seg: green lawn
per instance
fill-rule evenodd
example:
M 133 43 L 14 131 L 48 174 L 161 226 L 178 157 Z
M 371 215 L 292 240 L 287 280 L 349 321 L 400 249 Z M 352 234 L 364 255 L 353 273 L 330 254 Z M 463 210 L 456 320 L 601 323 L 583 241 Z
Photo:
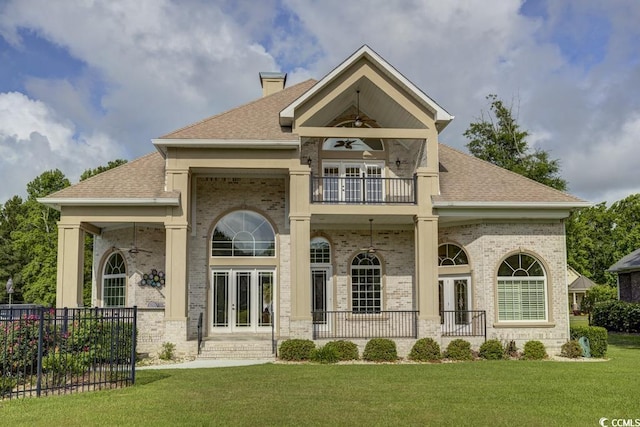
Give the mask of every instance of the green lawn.
M 245 367 L 190 370 L 139 370 L 136 385 L 130 388 L 65 396 L 0 402 L 0 418 L 3 425 L 72 426 L 79 425 L 252 425 L 259 426 L 282 425 L 543 425 L 597 425 L 600 418 L 640 418 L 638 368 L 640 364 L 640 336 L 612 334 L 608 362 L 486 361 L 415 365 L 349 365 L 273 364 Z

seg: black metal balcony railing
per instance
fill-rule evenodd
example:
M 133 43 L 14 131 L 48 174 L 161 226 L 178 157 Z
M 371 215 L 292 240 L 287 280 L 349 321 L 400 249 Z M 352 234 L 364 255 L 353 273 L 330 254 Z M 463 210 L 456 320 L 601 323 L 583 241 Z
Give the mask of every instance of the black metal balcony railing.
M 484 336 L 486 340 L 486 312 L 483 310 L 471 310 L 461 311 L 440 311 L 442 329 L 442 336 L 456 337 L 473 336 Z
M 313 323 L 313 339 L 336 338 L 417 338 L 417 329 L 418 311 L 381 311 L 373 313 L 358 313 L 351 311 L 312 311 Z
M 319 177 L 311 176 L 311 203 L 338 204 L 415 204 L 417 199 L 416 194 L 416 178 L 348 177 Z

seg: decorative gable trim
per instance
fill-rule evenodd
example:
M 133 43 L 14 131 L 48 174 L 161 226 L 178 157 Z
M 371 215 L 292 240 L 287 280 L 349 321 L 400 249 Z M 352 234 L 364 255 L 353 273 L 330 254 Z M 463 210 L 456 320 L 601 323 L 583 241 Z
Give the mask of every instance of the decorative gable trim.
M 280 126 L 292 126 L 296 108 L 304 103 L 343 73 L 361 58 L 365 58 L 374 64 L 385 74 L 392 79 L 410 93 L 412 93 L 417 101 L 430 110 L 434 112 L 435 120 L 439 125 L 441 131 L 454 117 L 423 92 L 380 56 L 367 45 L 363 46 L 329 73 L 309 90 L 280 112 Z

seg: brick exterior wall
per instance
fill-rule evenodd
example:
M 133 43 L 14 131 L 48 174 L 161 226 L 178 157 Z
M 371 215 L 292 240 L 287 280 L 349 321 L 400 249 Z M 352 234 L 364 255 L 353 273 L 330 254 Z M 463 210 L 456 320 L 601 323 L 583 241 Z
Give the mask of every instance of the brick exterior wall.
M 133 254 L 123 251 L 127 265 L 127 305 L 136 305 L 140 308 L 139 331 L 139 350 L 147 352 L 158 352 L 163 342 L 176 343 L 178 354 L 195 354 L 198 315 L 203 312 L 206 337 L 210 320 L 210 240 L 213 227 L 222 216 L 236 209 L 248 209 L 264 215 L 273 225 L 277 234 L 277 257 L 273 259 L 276 275 L 275 299 L 277 318 L 277 335 L 281 338 L 310 338 L 312 333 L 309 321 L 291 321 L 290 238 L 286 206 L 286 178 L 223 178 L 195 177 L 195 208 L 189 242 L 188 322 L 165 321 L 163 310 L 149 307 L 164 304 L 165 290 L 139 286 L 141 275 L 153 268 L 164 270 L 165 231 L 161 228 L 138 228 L 137 245 L 152 252 Z M 528 339 L 541 340 L 552 354 L 568 339 L 568 325 L 564 228 L 561 222 L 536 223 L 526 222 L 505 222 L 443 227 L 439 231 L 439 243 L 456 243 L 466 250 L 470 262 L 472 286 L 472 309 L 487 311 L 487 339 L 515 340 L 520 349 Z M 504 257 L 520 251 L 529 253 L 541 261 L 547 273 L 549 324 L 510 328 L 496 320 L 496 270 Z M 382 262 L 382 310 L 416 310 L 414 229 L 409 226 L 405 228 L 373 231 L 373 245 L 381 250 L 377 254 Z M 361 249 L 370 246 L 369 228 L 361 229 L 340 229 L 312 230 L 312 236 L 322 235 L 331 242 L 333 310 L 351 310 L 350 262 Z M 106 255 L 115 247 L 128 248 L 133 243 L 132 228 L 104 231 L 94 242 L 94 305 L 100 291 L 101 271 Z M 418 337 L 434 337 L 445 347 L 449 339 L 441 336 L 440 323 L 432 320 L 419 320 Z M 429 263 L 436 269 L 436 260 L 425 260 L 421 266 L 428 268 Z M 404 343 L 402 353 L 407 353 L 411 345 Z M 626 279 L 621 274 L 621 294 Z M 634 289 L 640 289 L 637 273 Z M 475 347 L 480 344 L 470 339 Z
M 212 232 L 216 222 L 226 214 L 236 210 L 244 209 L 258 212 L 269 220 L 275 229 L 277 242 L 276 257 L 273 261 L 276 272 L 276 285 L 275 294 L 280 323 L 280 328 L 288 327 L 288 317 L 291 311 L 289 300 L 290 286 L 289 248 L 290 244 L 288 220 L 286 208 L 286 178 L 230 178 L 196 177 L 194 181 L 195 189 L 195 208 L 192 229 L 189 239 L 189 318 L 188 337 L 195 340 L 197 332 L 197 320 L 200 312 L 204 313 L 204 326 L 206 334 L 210 321 L 210 273 L 209 258 Z
M 471 266 L 472 292 L 473 309 L 487 311 L 487 339 L 515 340 L 520 350 L 526 341 L 535 339 L 541 341 L 553 352 L 558 350 L 568 339 L 569 324 L 567 310 L 568 302 L 566 278 L 566 260 L 564 227 L 561 222 L 547 223 L 521 223 L 493 223 L 441 228 L 438 243 L 455 243 L 463 247 L 467 252 Z M 504 323 L 498 323 L 496 307 L 496 282 L 497 270 L 501 262 L 509 255 L 521 251 L 532 255 L 542 262 L 547 275 L 548 309 L 548 325 L 509 327 Z

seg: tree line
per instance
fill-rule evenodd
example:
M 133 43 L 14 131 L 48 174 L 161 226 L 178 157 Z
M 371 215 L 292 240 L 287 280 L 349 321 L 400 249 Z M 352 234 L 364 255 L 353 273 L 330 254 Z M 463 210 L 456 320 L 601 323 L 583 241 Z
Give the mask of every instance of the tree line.
M 26 200 L 16 195 L 5 203 L 0 211 L 0 280 L 12 279 L 15 291 L 13 301 L 55 305 L 57 272 L 57 224 L 59 212 L 37 202 L 38 198 L 45 197 L 70 185 L 69 180 L 58 169 L 45 172 L 27 184 Z M 605 202 L 573 212 L 566 222 L 567 262 L 580 273 L 599 284 L 616 285 L 616 277 L 605 270 L 623 256 L 640 247 L 640 194 L 633 194 L 607 207 Z M 493 94 L 486 97 L 490 108 L 475 122 L 471 123 L 463 135 L 469 140 L 467 147 L 472 155 L 559 190 L 566 191 L 567 183 L 560 175 L 560 163 L 543 150 L 530 148 L 526 139 L 530 133 L 520 127 L 511 107 Z M 91 302 L 92 236 L 87 235 L 85 242 L 84 300 L 86 306 Z M 86 170 L 81 177 L 81 181 L 125 163 L 127 160 L 117 159 L 97 168 Z M 5 286 L 0 286 L 0 304 L 8 300 Z
M 57 223 L 60 218 L 60 212 L 39 203 L 36 199 L 44 197 L 70 186 L 70 182 L 59 169 L 42 172 L 43 173 L 27 184 L 26 191 L 26 200 L 16 195 L 9 199 L 0 209 L 0 282 L 0 303 L 5 303 L 9 300 L 5 283 L 11 278 L 14 290 L 12 299 L 14 303 L 28 302 L 49 306 L 55 306 L 57 274 L 57 244 L 58 238 Z M 92 246 L 92 236 L 86 235 L 85 242 L 84 298 L 85 306 L 90 303 L 91 290 Z M 118 159 L 98 168 L 85 170 L 79 179 L 82 181 L 104 171 L 126 163 L 126 160 Z

